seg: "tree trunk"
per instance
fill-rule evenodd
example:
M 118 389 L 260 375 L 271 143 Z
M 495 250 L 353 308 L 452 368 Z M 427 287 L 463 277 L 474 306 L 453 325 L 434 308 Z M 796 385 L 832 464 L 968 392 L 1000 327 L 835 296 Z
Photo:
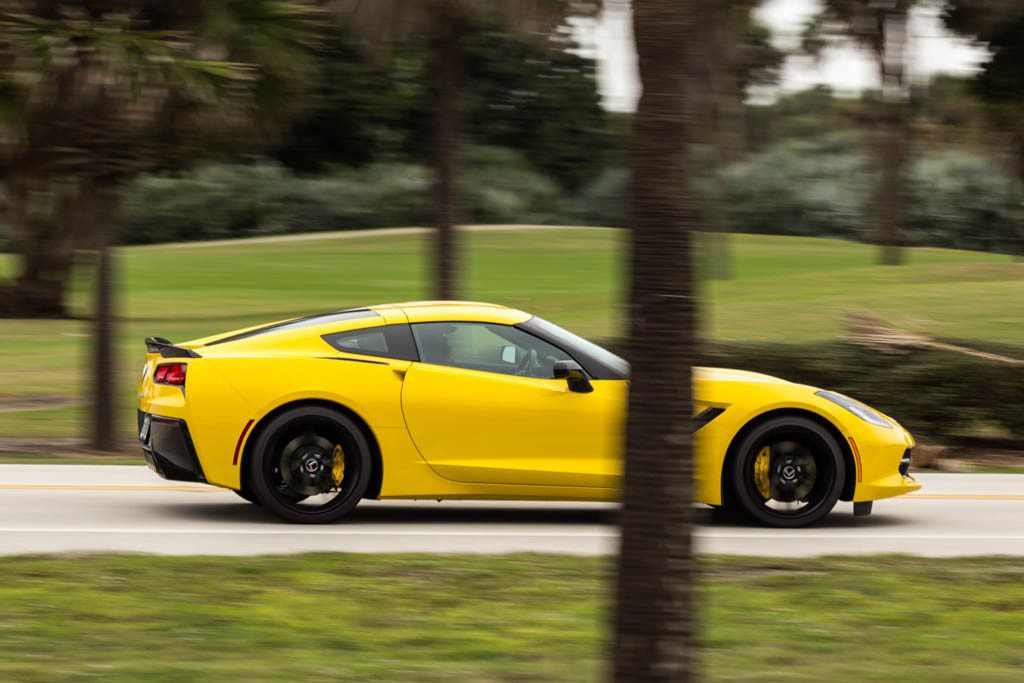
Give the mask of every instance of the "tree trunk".
M 704 106 L 695 115 L 694 123 L 702 133 L 701 137 L 713 150 L 703 168 L 698 171 L 705 179 L 709 194 L 703 198 L 703 222 L 707 230 L 705 241 L 707 252 L 705 257 L 707 277 L 713 280 L 730 280 L 733 275 L 733 248 L 725 208 L 728 188 L 722 176 L 723 170 L 738 158 L 738 113 L 744 101 L 737 72 L 737 48 L 740 40 L 734 24 L 734 0 L 698 0 L 702 19 L 702 29 L 696 36 L 702 42 L 693 72 L 696 82 L 691 92 L 702 92 L 706 94 L 701 99 Z
M 435 179 L 433 188 L 436 235 L 434 245 L 434 290 L 436 299 L 449 300 L 456 298 L 458 290 L 457 283 L 459 260 L 456 226 L 459 216 L 458 180 L 461 133 L 460 103 L 458 94 L 462 70 L 462 19 L 454 0 L 438 0 L 435 12 L 436 28 L 434 38 L 434 109 L 435 123 L 433 149 Z
M 115 355 L 114 297 L 115 283 L 113 247 L 113 228 L 115 201 L 105 189 L 92 192 L 83 192 L 83 211 L 94 223 L 97 253 L 93 326 L 92 426 L 91 447 L 98 451 L 113 451 L 117 449 L 117 437 L 115 413 L 116 372 Z
M 68 224 L 70 216 L 61 197 L 49 185 L 36 189 L 31 181 L 17 177 L 7 182 L 8 200 L 8 222 L 11 228 L 13 248 L 20 266 L 20 272 L 11 284 L 0 287 L 0 317 L 21 318 L 61 318 L 68 317 L 65 301 L 67 286 L 74 259 L 75 245 L 74 232 Z
M 900 265 L 904 260 L 902 245 L 901 228 L 905 215 L 905 181 L 909 130 L 908 119 L 908 95 L 905 81 L 907 38 L 907 14 L 905 9 L 897 9 L 886 13 L 882 19 L 883 45 L 880 61 L 882 85 L 882 101 L 877 134 L 878 138 L 879 187 L 876 196 L 876 242 L 880 248 L 880 263 L 887 265 Z
M 1024 207 L 1019 207 L 1016 216 L 1016 223 L 1009 248 L 1016 261 L 1024 261 Z M 1024 185 L 1024 131 L 1017 131 L 1012 136 L 1017 172 L 1017 179 Z
M 686 152 L 688 126 L 693 110 L 686 107 L 686 68 L 696 49 L 691 28 L 696 21 L 692 2 L 684 0 L 634 0 L 633 17 L 642 91 L 635 119 L 631 153 L 633 168 L 629 355 L 632 365 L 623 495 L 622 526 L 615 621 L 614 677 L 616 681 L 686 681 L 696 677 L 696 620 L 693 591 L 694 566 L 691 530 L 692 519 L 691 366 L 694 354 L 695 308 L 691 262 L 691 232 L 696 226 L 691 203 Z

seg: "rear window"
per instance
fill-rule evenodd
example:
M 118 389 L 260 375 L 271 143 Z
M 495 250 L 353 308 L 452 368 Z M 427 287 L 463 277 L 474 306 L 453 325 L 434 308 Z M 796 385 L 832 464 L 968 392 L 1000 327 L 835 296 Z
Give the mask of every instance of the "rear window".
M 360 354 L 389 356 L 389 348 L 386 336 L 383 328 L 373 328 L 368 330 L 359 330 L 339 333 L 323 337 L 326 341 L 339 351 Z
M 415 361 L 419 359 L 410 329 L 408 324 L 393 324 L 345 331 L 324 335 L 323 340 L 339 351 L 347 353 Z
M 209 346 L 246 339 L 270 333 L 289 331 L 302 328 L 365 318 L 378 317 L 378 314 L 368 309 L 350 309 L 331 313 L 319 314 L 274 324 L 218 339 L 207 344 Z

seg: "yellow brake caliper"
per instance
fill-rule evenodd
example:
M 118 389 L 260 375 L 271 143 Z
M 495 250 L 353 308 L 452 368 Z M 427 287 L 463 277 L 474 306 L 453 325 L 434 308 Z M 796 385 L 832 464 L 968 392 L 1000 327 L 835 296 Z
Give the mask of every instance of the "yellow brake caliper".
M 331 474 L 335 486 L 340 486 L 344 475 L 344 458 L 342 449 L 340 445 L 336 445 L 332 454 L 333 465 Z
M 770 489 L 769 473 L 770 465 L 770 447 L 766 446 L 759 452 L 754 463 L 754 478 L 758 491 L 763 498 L 767 500 L 771 498 Z

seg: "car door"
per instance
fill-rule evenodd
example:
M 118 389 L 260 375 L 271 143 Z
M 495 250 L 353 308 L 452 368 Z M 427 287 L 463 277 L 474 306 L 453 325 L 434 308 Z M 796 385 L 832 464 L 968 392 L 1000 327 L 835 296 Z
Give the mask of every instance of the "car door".
M 611 488 L 619 485 L 622 422 L 625 411 L 626 381 L 594 380 L 592 393 L 571 392 L 566 381 L 553 379 L 553 365 L 556 360 L 572 360 L 566 352 L 516 327 L 475 322 L 416 323 L 412 327 L 420 359 L 409 367 L 403 386 L 402 403 L 407 427 L 421 455 L 438 474 L 454 481 L 479 483 Z

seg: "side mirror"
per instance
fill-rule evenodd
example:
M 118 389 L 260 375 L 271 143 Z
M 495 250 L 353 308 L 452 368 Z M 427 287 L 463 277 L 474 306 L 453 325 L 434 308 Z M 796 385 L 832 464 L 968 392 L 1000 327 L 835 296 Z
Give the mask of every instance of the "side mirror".
M 553 371 L 553 377 L 556 379 L 566 379 L 570 391 L 580 393 L 589 393 L 593 391 L 593 387 L 582 368 L 577 362 L 570 360 L 560 360 L 554 362 Z

